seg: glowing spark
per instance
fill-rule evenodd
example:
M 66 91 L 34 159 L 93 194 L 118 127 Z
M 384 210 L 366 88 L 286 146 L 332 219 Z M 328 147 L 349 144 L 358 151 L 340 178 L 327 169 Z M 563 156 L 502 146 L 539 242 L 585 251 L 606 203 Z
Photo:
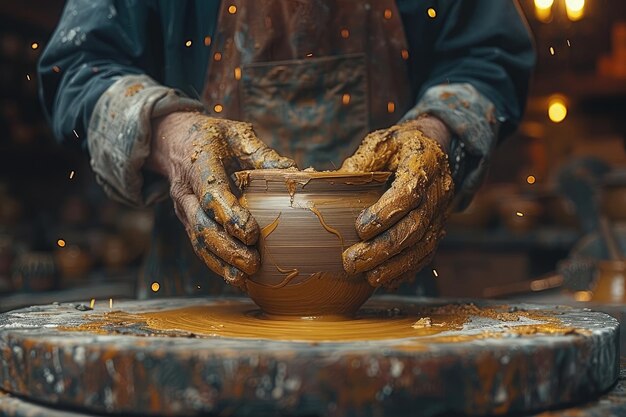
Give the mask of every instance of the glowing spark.
M 555 55 L 555 51 L 553 47 L 551 46 L 549 49 L 550 54 L 553 56 Z
M 391 19 L 392 15 L 392 11 L 389 9 L 385 9 L 383 14 L 384 18 L 388 20 Z
M 192 41 L 191 40 L 187 40 L 185 43 L 185 44 L 186 47 L 190 47 L 192 45 Z
M 342 96 L 342 104 L 347 105 L 350 103 L 351 98 L 350 94 L 346 93 L 345 92 Z
M 591 301 L 593 294 L 591 291 L 578 291 L 574 293 L 574 299 L 577 301 L 582 302 L 586 302 Z
M 387 105 L 387 109 L 388 113 L 393 113 L 395 110 L 395 103 L 393 102 L 388 102 Z
M 313 55 L 313 53 L 309 53 L 305 55 L 307 56 L 305 57 L 312 57 Z
M 220 52 L 216 52 L 214 55 L 214 60 L 217 61 L 221 61 L 222 58 L 222 54 Z
M 56 66 L 55 67 L 54 65 L 53 70 L 55 73 L 59 73 L 61 71 L 60 67 Z
M 77 134 L 76 130 L 73 130 L 73 132 L 76 138 L 78 139 L 79 137 L 78 132 Z
M 438 277 L 439 276 L 437 270 L 435 269 L 433 269 L 432 272 L 435 277 Z
M 69 175 L 69 179 L 73 179 L 75 173 L 76 172 L 72 170 Z
M 242 74 L 241 69 L 240 67 L 236 67 L 234 70 L 234 77 L 236 80 L 240 80 Z
M 409 54 L 408 50 L 404 49 L 401 51 L 401 55 L 404 60 L 407 60 L 409 58 Z
M 160 284 L 157 282 L 153 282 L 151 285 L 151 290 L 154 292 L 158 292 L 160 288 Z
M 210 36 L 206 36 L 204 39 L 204 45 L 206 46 L 210 46 L 212 40 Z
M 529 175 L 526 180 L 528 184 L 534 184 L 536 182 L 536 178 L 532 175 Z
M 228 12 L 231 14 L 236 14 L 237 10 L 237 7 L 234 5 L 230 5 L 228 9 Z
M 31 49 L 35 50 L 38 49 L 39 45 L 37 42 L 33 42 L 31 45 Z
M 93 297 L 90 302 L 90 308 L 92 308 L 93 309 L 95 305 L 95 301 L 96 301 Z
M 517 213 L 516 211 L 516 215 L 519 217 L 523 217 L 524 215 L 523 213 L 518 211 Z
M 217 113 L 221 113 L 223 109 L 223 106 L 220 104 L 216 104 L 214 107 L 214 111 Z
M 200 285 L 197 285 L 197 289 L 200 289 L 201 288 Z
M 66 246 L 66 244 L 65 240 L 61 239 L 58 239 L 57 241 L 57 245 L 62 248 Z
M 566 42 L 567 42 L 568 47 L 571 46 L 570 40 L 568 38 Z
M 113 300 L 111 297 L 109 300 L 109 308 L 112 309 L 113 307 Z
M 350 34 L 349 30 L 345 28 L 343 29 L 342 29 L 340 33 L 342 38 L 346 39 L 349 38 Z
M 26 78 L 29 82 L 31 79 L 29 74 L 27 74 L 26 77 Z
M 433 8 L 429 8 L 427 11 L 429 17 L 431 18 L 435 18 L 437 13 L 436 14 L 436 10 Z

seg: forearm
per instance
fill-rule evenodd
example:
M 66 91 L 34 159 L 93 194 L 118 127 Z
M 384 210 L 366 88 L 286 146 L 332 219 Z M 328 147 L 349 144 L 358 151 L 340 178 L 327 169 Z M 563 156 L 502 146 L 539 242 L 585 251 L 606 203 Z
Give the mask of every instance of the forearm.
M 462 208 L 467 205 L 476 191 L 480 186 L 486 174 L 493 151 L 496 145 L 500 123 L 497 119 L 495 107 L 492 102 L 482 95 L 470 84 L 446 84 L 433 87 L 426 91 L 416 106 L 404 116 L 403 120 L 436 120 L 446 126 L 449 134 L 444 136 L 448 141 L 448 147 L 444 147 L 449 157 L 449 161 L 455 184 L 457 206 Z M 424 132 L 427 136 L 432 137 L 428 133 Z M 431 117 L 424 118 L 425 114 Z
M 91 165 L 99 182 L 111 197 L 130 205 L 143 206 L 153 203 L 167 196 L 167 185 L 156 181 L 150 184 L 144 184 L 143 168 L 150 153 L 153 120 L 171 113 L 182 111 L 199 111 L 204 108 L 200 102 L 190 99 L 173 89 L 162 86 L 145 75 L 131 75 L 119 78 L 100 98 L 94 108 L 89 124 L 87 139 L 91 160 Z

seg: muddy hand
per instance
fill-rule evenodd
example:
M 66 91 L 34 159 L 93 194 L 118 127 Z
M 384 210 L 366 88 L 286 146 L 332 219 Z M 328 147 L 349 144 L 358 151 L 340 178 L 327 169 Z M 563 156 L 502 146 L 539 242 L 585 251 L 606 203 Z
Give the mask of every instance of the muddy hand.
M 356 222 L 357 233 L 364 240 L 346 249 L 343 254 L 344 267 L 348 273 L 365 272 L 368 280 L 372 286 L 396 287 L 403 281 L 411 277 L 431 260 L 438 242 L 444 236 L 444 225 L 453 193 L 453 184 L 446 153 L 450 138 L 450 133 L 443 123 L 437 119 L 428 116 L 413 121 L 405 122 L 387 129 L 373 132 L 366 137 L 354 155 L 345 160 L 340 170 L 347 171 L 395 171 L 395 178 L 390 188 L 375 204 L 361 212 Z
M 231 191 L 228 174 L 241 169 L 286 168 L 296 165 L 291 159 L 282 157 L 256 137 L 251 125 L 245 123 L 212 118 L 198 113 L 179 112 L 154 120 L 151 150 L 146 166 L 168 177 L 170 184 L 170 192 L 176 213 L 185 227 L 196 253 L 210 269 L 222 276 L 230 284 L 244 288 L 246 278 L 257 271 L 260 265 L 259 253 L 251 246 L 258 240 L 259 226 L 248 210 L 241 206 Z

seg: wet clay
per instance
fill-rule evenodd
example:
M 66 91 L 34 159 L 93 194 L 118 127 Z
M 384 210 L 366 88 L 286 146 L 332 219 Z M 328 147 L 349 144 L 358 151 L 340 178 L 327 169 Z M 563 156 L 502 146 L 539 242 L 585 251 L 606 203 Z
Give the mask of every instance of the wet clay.
M 275 285 L 270 285 L 259 283 L 257 284 L 268 288 L 276 289 L 281 288 L 288 284 L 294 278 L 300 274 L 297 268 L 289 269 L 282 268 L 277 265 L 265 243 L 266 238 L 274 232 L 278 226 L 281 214 L 280 212 L 274 221 L 261 229 L 259 248 L 261 255 L 268 261 L 274 264 L 274 267 L 281 273 L 286 275 L 283 281 Z
M 328 232 L 333 234 L 337 236 L 340 242 L 343 251 L 344 247 L 344 241 L 343 237 L 340 232 L 336 229 L 328 225 L 324 219 L 322 213 L 314 206 L 309 207 L 309 208 L 318 218 L 323 228 Z
M 263 313 L 250 302 L 239 300 L 225 300 L 207 305 L 142 313 L 128 313 L 121 311 L 108 312 L 91 317 L 92 322 L 76 327 L 69 327 L 61 330 L 91 332 L 107 335 L 109 328 L 136 328 L 142 326 L 163 336 L 184 336 L 265 339 L 283 341 L 322 342 L 348 342 L 362 340 L 406 339 L 398 344 L 409 349 L 418 349 L 432 343 L 457 343 L 484 339 L 516 336 L 582 334 L 586 331 L 564 325 L 558 318 L 548 312 L 536 311 L 508 311 L 508 306 L 492 307 L 478 307 L 472 304 L 453 304 L 436 307 L 421 306 L 413 304 L 397 304 L 378 300 L 369 303 L 352 319 L 319 320 L 274 318 Z M 484 330 L 471 329 L 471 323 L 479 320 L 487 323 Z
M 381 172 L 350 173 L 285 170 L 255 170 L 236 173 L 235 179 L 243 194 L 241 201 L 245 201 L 246 207 L 262 227 L 258 244 L 262 267 L 246 283 L 247 293 L 266 313 L 276 316 L 351 316 L 373 294 L 374 289 L 364 278 L 363 274 L 347 274 L 343 268 L 341 255 L 345 247 L 360 241 L 354 225 L 357 217 L 363 209 L 375 203 L 383 193 L 390 174 Z

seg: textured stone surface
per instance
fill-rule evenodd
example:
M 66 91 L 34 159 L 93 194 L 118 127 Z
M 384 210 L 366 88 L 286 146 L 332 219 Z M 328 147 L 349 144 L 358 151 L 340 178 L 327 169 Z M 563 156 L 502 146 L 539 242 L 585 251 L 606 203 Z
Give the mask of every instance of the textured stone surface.
M 581 330 L 567 334 L 519 336 L 509 331 L 516 323 L 494 323 L 471 319 L 456 335 L 467 336 L 488 330 L 503 333 L 497 337 L 460 339 L 455 343 L 431 343 L 416 349 L 409 339 L 395 339 L 338 343 L 313 343 L 203 337 L 183 332 L 164 335 L 141 326 L 132 325 L 110 330 L 126 333 L 105 335 L 60 330 L 59 326 L 80 326 L 100 311 L 80 311 L 72 304 L 32 307 L 0 315 L 0 389 L 50 404 L 79 407 L 87 412 L 190 415 L 210 412 L 221 415 L 264 415 L 391 416 L 414 415 L 418 409 L 421 415 L 432 416 L 447 412 L 483 415 L 513 412 L 529 414 L 542 409 L 591 400 L 611 387 L 618 375 L 618 325 L 616 320 L 602 313 L 566 308 L 553 308 L 548 312 L 566 325 Z M 208 299 L 115 303 L 114 309 L 129 312 L 150 311 L 216 302 Z M 16 400 L 5 396 L 0 401 L 0 408 L 5 414 L 21 416 Z M 384 298 L 399 305 L 408 303 L 433 304 L 433 300 L 393 297 Z M 515 309 L 546 310 L 546 306 L 516 305 Z M 624 390 L 620 383 L 616 389 L 621 399 Z

